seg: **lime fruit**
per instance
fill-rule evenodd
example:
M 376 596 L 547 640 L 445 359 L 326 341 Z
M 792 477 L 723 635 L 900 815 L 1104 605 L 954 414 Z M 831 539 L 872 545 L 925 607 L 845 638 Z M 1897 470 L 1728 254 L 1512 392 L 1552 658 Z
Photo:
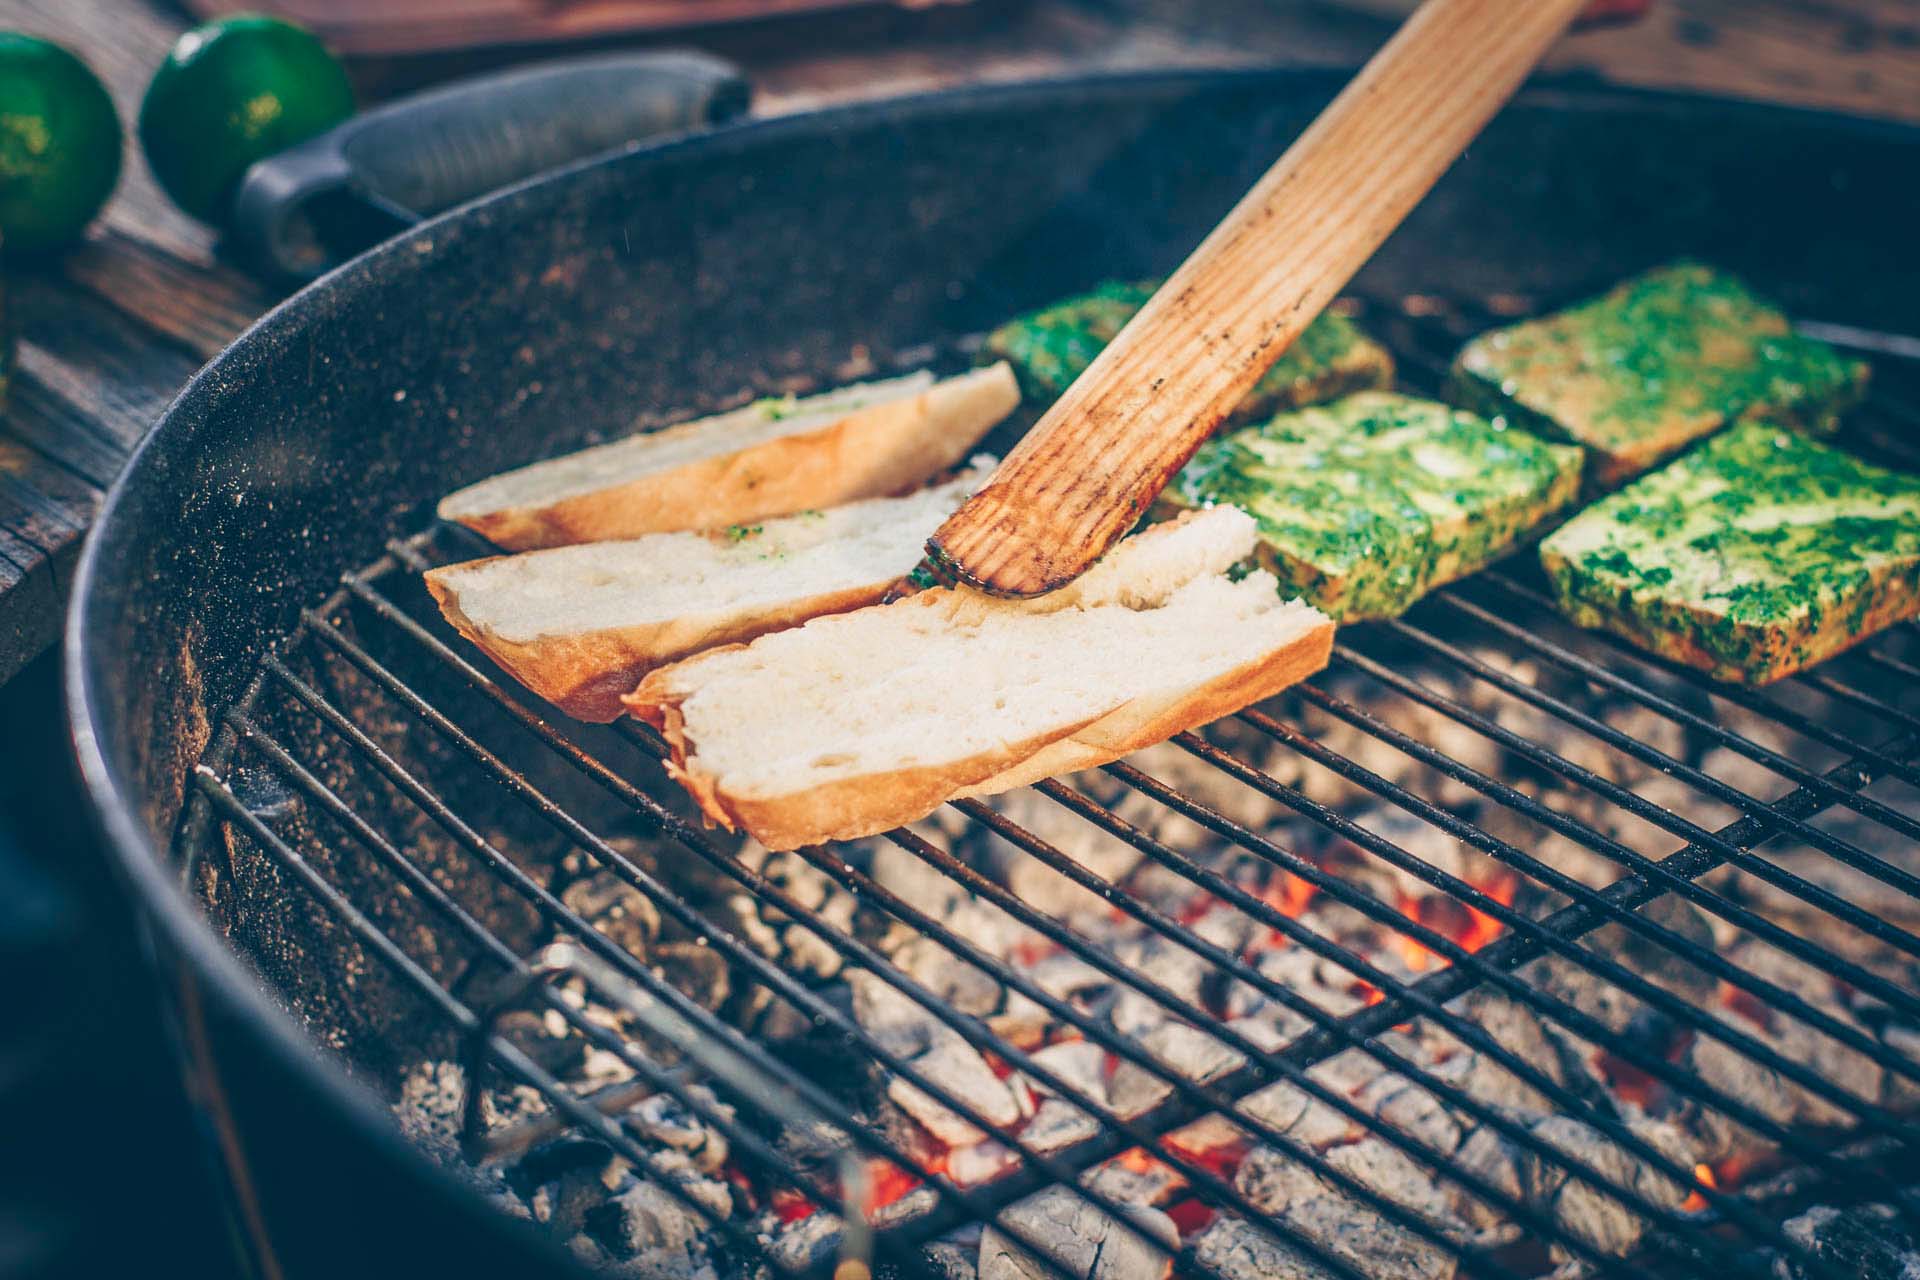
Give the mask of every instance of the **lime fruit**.
M 252 163 L 306 140 L 351 116 L 354 106 L 351 86 L 343 67 L 311 32 L 281 19 L 258 15 L 236 15 L 204 24 L 182 35 L 157 71 L 144 96 L 139 117 L 139 135 L 150 169 L 166 193 L 185 211 L 205 221 L 218 221 L 242 175 Z
M 109 94 L 85 64 L 63 48 L 44 39 L 0 31 L 0 247 L 11 256 L 59 247 L 76 237 L 99 210 L 116 185 L 121 161 L 121 136 L 118 118 Z

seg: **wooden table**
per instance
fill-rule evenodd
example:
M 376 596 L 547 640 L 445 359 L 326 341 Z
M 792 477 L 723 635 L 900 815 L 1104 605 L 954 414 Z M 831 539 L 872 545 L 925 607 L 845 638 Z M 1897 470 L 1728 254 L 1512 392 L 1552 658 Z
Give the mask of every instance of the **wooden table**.
M 82 245 L 53 261 L 10 265 L 6 285 L 20 349 L 12 399 L 0 419 L 0 681 L 53 642 L 81 537 L 125 455 L 188 376 L 278 298 L 220 258 L 213 234 L 167 204 L 131 147 L 117 194 Z M 758 87 L 756 111 L 771 115 L 851 98 L 908 92 L 957 83 L 1153 65 L 1355 64 L 1385 37 L 1386 23 L 1332 3 L 1290 0 L 978 0 L 973 5 L 912 12 L 881 10 L 682 35 L 672 42 L 706 47 L 741 63 Z M 1639 26 L 1572 37 L 1550 60 L 1552 71 L 1588 70 L 1618 82 L 1737 94 L 1920 122 L 1920 3 L 1915 0 L 1659 0 L 1656 16 Z M 153 0 L 0 0 L 0 25 L 55 37 L 82 55 L 105 79 L 130 125 L 149 74 L 188 19 Z M 352 68 L 365 101 L 514 56 L 491 52 L 451 58 L 368 61 Z

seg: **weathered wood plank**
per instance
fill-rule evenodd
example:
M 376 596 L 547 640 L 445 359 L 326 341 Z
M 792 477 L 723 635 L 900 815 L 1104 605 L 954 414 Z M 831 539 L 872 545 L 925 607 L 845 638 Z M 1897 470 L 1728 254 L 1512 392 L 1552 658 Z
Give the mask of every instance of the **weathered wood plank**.
M 193 265 L 148 242 L 107 226 L 66 256 L 61 265 L 64 277 L 89 294 L 132 316 L 204 359 L 213 357 L 281 296 L 225 262 Z
M 52 567 L 44 555 L 0 526 L 0 684 L 5 682 L 57 640 L 62 618 L 62 600 L 54 585 Z
M 202 361 L 138 320 L 55 277 L 29 272 L 10 282 L 10 303 L 20 334 L 18 357 L 21 370 L 85 413 L 104 436 L 130 449 Z

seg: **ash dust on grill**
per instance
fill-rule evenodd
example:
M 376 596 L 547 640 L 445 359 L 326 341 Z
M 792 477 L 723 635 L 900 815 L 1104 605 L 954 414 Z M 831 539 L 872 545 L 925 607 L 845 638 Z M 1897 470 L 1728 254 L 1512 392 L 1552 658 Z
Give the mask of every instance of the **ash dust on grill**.
M 1858 1123 L 1853 1112 L 1566 958 L 1548 954 L 1513 971 L 1522 993 L 1486 984 L 1445 1004 L 1455 1028 L 1415 1016 L 1307 1069 L 1321 1096 L 1286 1079 L 1255 1080 L 1245 1048 L 1277 1053 L 1325 1019 L 1354 1016 L 1384 999 L 1377 982 L 1413 983 L 1500 939 L 1507 905 L 1533 919 L 1567 901 L 1425 819 L 1378 798 L 1375 787 L 1402 787 L 1586 885 L 1605 886 L 1625 873 L 1595 842 L 1664 857 L 1682 842 L 1457 721 L 1336 670 L 1317 687 L 1578 825 L 1570 836 L 1403 752 L 1323 706 L 1288 696 L 1269 709 L 1283 730 L 1228 722 L 1204 735 L 1279 784 L 1271 796 L 1170 742 L 1128 763 L 1366 897 L 1352 905 L 1100 770 L 1068 779 L 1073 791 L 1167 852 L 1157 858 L 1038 788 L 993 799 L 1010 831 L 951 807 L 916 825 L 913 839 L 774 855 L 749 842 L 736 855 L 755 889 L 650 839 L 622 838 L 625 854 L 681 891 L 723 930 L 809 987 L 968 1114 L 876 1064 L 698 940 L 677 934 L 644 895 L 575 850 L 553 863 L 552 886 L 599 933 L 814 1076 L 864 1126 L 952 1185 L 985 1190 L 1023 1165 L 1011 1142 L 1058 1155 L 1103 1132 L 1102 1118 L 1146 1120 L 1178 1100 L 1175 1083 L 1238 1083 L 1235 1106 L 1172 1124 L 1155 1150 L 1132 1149 L 1088 1167 L 1081 1181 L 1129 1209 L 1119 1217 L 1056 1185 L 1012 1201 L 993 1224 L 960 1226 L 922 1247 L 926 1264 L 948 1280 L 1017 1280 L 1061 1273 L 1087 1280 L 1160 1280 L 1185 1259 L 1229 1280 L 1330 1275 L 1316 1252 L 1369 1275 L 1448 1280 L 1476 1250 L 1522 1275 L 1586 1276 L 1597 1258 L 1641 1258 L 1661 1242 L 1643 1210 L 1567 1168 L 1571 1161 L 1643 1204 L 1681 1214 L 1703 1206 L 1692 1178 L 1732 1190 L 1784 1165 L 1774 1140 L 1633 1064 L 1669 1062 L 1774 1125 L 1834 1142 Z M 564 1127 L 472 1171 L 504 1206 L 551 1226 L 579 1256 L 631 1275 L 695 1277 L 831 1264 L 843 1230 L 831 1198 L 792 1185 L 733 1150 L 710 1119 L 659 1093 L 613 1110 L 615 1121 L 657 1155 L 641 1168 Z M 1580 945 L 1865 1104 L 1915 1111 L 1915 1082 L 1612 924 Z M 1802 998 L 1825 1016 L 1912 1061 L 1920 1036 L 1891 1008 L 1670 897 L 1646 909 L 1649 920 Z M 1566 763 L 1715 827 L 1729 819 L 1662 770 L 1549 724 L 1544 713 L 1467 678 L 1418 677 Z M 398 1091 L 402 1126 L 455 1161 L 465 1090 L 479 1088 L 485 1128 L 506 1133 L 548 1114 L 540 1095 L 442 1056 L 415 1064 Z M 584 1097 L 633 1083 L 633 1071 L 550 1011 L 502 1020 L 513 1042 Z M 1761 766 L 1704 747 L 1671 721 L 1622 702 L 1595 711 L 1633 741 L 1762 795 Z M 746 1124 L 828 1189 L 850 1135 L 834 1124 L 780 1126 L 739 1098 L 700 1093 L 717 1113 Z M 1814 1209 L 1790 1225 L 1817 1245 L 1920 1265 L 1870 1208 Z M 867 1213 L 883 1231 L 933 1211 L 939 1197 L 906 1170 L 870 1160 Z M 938 853 L 950 853 L 1148 989 L 1123 981 L 955 880 Z M 556 989 L 581 1018 L 631 1039 L 661 1066 L 686 1065 L 574 980 Z M 1247 982 L 1134 918 L 1115 895 L 1154 911 L 1259 975 Z M 1267 1220 L 1223 1208 L 1179 1168 L 1182 1161 L 1220 1175 Z M 1562 1003 L 1590 1021 L 1591 1041 L 1529 1007 L 1525 991 Z M 1356 763 L 1372 777 L 1337 775 L 1288 742 L 1289 732 Z M 1025 851 L 1035 837 L 1090 872 L 1091 889 Z M 1722 872 L 1707 883 L 1765 910 L 1750 873 Z M 1253 914 L 1195 884 L 1196 867 L 1263 905 Z M 1062 1018 L 993 973 L 998 964 L 1073 1012 Z M 1500 670 L 1552 690 L 1554 677 L 1503 657 Z M 1363 1187 L 1427 1229 L 1391 1220 L 1350 1188 Z M 1088 1026 L 1133 1047 L 1151 1067 L 1097 1044 Z M 895 901 L 940 927 L 923 932 L 875 900 Z M 1393 926 L 1411 919 L 1438 935 L 1439 950 Z M 1463 903 L 1436 883 L 1470 885 L 1487 911 Z M 981 1050 L 950 1023 L 957 1017 L 1004 1051 Z M 1418 861 L 1396 867 L 1368 847 L 1383 842 Z M 884 956 L 883 971 L 849 957 L 850 942 Z M 713 1222 L 739 1225 L 754 1247 L 746 1253 Z M 1483 1198 L 1447 1173 L 1462 1170 L 1496 1194 Z M 1502 1197 L 1551 1229 L 1525 1230 Z M 1321 805 L 1353 826 L 1314 821 Z

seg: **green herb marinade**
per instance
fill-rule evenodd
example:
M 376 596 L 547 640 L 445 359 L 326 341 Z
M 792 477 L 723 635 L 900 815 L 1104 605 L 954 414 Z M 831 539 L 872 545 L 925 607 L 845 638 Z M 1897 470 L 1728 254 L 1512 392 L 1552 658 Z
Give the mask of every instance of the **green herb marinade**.
M 1482 413 L 1506 416 L 1518 426 L 1589 447 L 1594 487 L 1612 488 L 1704 436 L 1744 417 L 1819 433 L 1829 432 L 1864 392 L 1868 367 L 1792 330 L 1788 317 L 1731 275 L 1685 260 L 1629 279 L 1598 298 L 1550 316 L 1490 331 L 1467 344 L 1454 363 L 1448 398 Z
M 1287 594 L 1298 594 L 1339 620 L 1395 616 L 1432 588 L 1494 560 L 1570 503 L 1577 492 L 1582 452 L 1434 402 L 1389 393 L 1365 392 L 1230 433 L 1205 444 L 1172 483 L 1166 497 L 1175 506 L 1236 505 L 1256 518 L 1263 564 L 1272 569 Z
M 1006 359 L 1014 369 L 1025 399 L 1038 407 L 1051 403 L 1075 380 L 1153 294 L 1158 282 L 1105 282 L 1087 294 L 1065 300 L 1020 317 L 993 331 L 984 342 L 985 359 Z M 1329 313 L 1316 318 L 1237 406 L 1230 421 L 1243 422 L 1336 397 L 1347 392 L 1390 385 L 1394 373 L 1391 355 L 1347 318 Z
M 1737 425 L 1677 461 L 1587 509 L 1542 544 L 1541 553 L 1561 608 L 1580 625 L 1608 628 L 1660 653 L 1706 668 L 1722 678 L 1762 683 L 1815 663 L 1894 621 L 1920 614 L 1920 477 L 1885 470 L 1778 425 L 1750 422 Z

